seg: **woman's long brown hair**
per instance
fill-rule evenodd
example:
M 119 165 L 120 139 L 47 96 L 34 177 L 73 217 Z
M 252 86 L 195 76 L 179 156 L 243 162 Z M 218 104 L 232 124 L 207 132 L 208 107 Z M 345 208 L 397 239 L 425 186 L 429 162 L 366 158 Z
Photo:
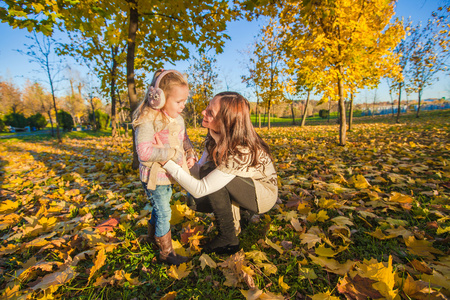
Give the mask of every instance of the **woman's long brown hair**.
M 258 165 L 259 150 L 265 152 L 270 156 L 269 146 L 261 138 L 256 132 L 250 118 L 250 105 L 247 99 L 238 93 L 234 92 L 221 92 L 214 97 L 221 97 L 218 99 L 220 108 L 213 121 L 219 129 L 220 137 L 217 143 L 212 137 L 209 132 L 205 141 L 205 147 L 215 164 L 219 165 L 227 161 L 230 155 L 242 154 L 237 147 L 242 146 L 249 149 L 252 154 L 250 166 L 254 166 Z

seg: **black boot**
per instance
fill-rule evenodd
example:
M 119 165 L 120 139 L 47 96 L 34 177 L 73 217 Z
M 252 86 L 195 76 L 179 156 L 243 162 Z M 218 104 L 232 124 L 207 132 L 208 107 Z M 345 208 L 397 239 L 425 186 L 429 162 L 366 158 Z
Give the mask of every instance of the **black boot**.
M 239 240 L 235 233 L 234 223 L 229 193 L 224 187 L 222 189 L 207 196 L 214 213 L 219 233 L 212 241 L 203 246 L 204 253 L 229 254 L 233 254 L 240 250 Z

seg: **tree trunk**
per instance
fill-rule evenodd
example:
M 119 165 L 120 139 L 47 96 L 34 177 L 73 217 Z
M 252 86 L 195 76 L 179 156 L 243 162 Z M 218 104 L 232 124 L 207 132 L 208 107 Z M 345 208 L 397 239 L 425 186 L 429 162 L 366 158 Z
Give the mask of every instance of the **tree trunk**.
M 399 92 L 398 103 L 398 108 L 396 120 L 396 123 L 400 123 L 400 119 L 401 105 L 401 93 L 402 85 L 400 82 L 398 85 Z
M 257 99 L 256 111 L 258 120 L 258 128 L 261 129 L 261 116 L 259 104 L 259 99 Z
M 354 96 L 352 92 L 350 100 L 349 117 L 349 122 L 348 131 L 351 131 L 352 129 L 353 119 L 353 115 L 354 105 L 353 107 Z
M 307 113 L 307 110 L 309 106 L 310 98 L 310 91 L 308 90 L 307 94 L 307 98 L 303 114 L 301 123 L 301 127 L 303 127 L 305 125 Z
M 419 88 L 418 95 L 418 106 L 416 114 L 416 118 L 419 118 L 419 116 L 421 105 L 421 100 L 422 88 Z
M 331 100 L 329 97 L 328 101 L 329 103 L 328 112 L 328 116 L 327 120 L 328 124 L 330 122 L 331 108 Z
M 291 106 L 292 123 L 294 125 L 296 125 L 295 119 L 294 108 L 294 101 L 292 101 Z
M 117 136 L 118 136 L 117 130 L 116 105 L 116 77 L 117 63 L 118 65 L 116 58 L 118 50 L 118 46 L 116 46 L 111 48 L 112 55 L 113 59 L 113 64 L 111 70 L 111 91 L 110 89 L 111 97 L 111 117 L 112 133 L 112 137 L 114 141 Z
M 56 131 L 58 142 L 58 143 L 62 143 L 61 137 L 60 135 L 59 126 L 60 126 L 57 114 L 57 110 L 55 94 L 54 90 L 53 83 L 50 73 L 50 67 L 47 62 L 47 69 L 49 81 L 51 89 L 52 97 L 53 101 L 53 105 L 55 113 L 56 119 Z
M 139 15 L 137 9 L 137 0 L 128 0 L 129 7 L 129 26 L 127 44 L 128 44 L 126 61 L 127 65 L 127 84 L 130 107 L 130 113 L 131 121 L 133 113 L 137 106 L 137 99 L 134 74 L 135 49 L 136 47 L 136 35 L 138 28 Z M 133 156 L 132 169 L 139 169 L 139 162 L 136 150 L 135 137 L 135 132 L 133 128 Z
M 268 110 L 268 130 L 270 130 L 271 126 L 271 116 L 270 105 L 269 103 Z
M 343 93 L 343 81 L 341 75 L 342 77 L 343 71 L 341 64 L 339 67 L 338 86 L 339 96 L 339 100 L 340 126 L 339 145 L 344 146 L 346 143 L 346 120 L 345 107 Z
M 51 109 L 50 109 L 47 111 L 51 125 L 51 128 L 52 132 L 51 134 L 53 138 L 54 136 L 54 128 L 52 119 L 51 114 Z

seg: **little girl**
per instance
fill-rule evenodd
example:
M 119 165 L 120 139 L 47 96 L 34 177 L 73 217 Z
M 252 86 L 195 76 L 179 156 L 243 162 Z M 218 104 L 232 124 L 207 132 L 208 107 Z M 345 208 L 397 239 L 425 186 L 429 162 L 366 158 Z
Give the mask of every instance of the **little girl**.
M 194 164 L 196 160 L 193 146 L 187 135 L 183 119 L 180 115 L 184 108 L 189 94 L 189 87 L 187 81 L 180 72 L 173 70 L 159 70 L 155 74 L 144 99 L 139 105 L 133 114 L 133 120 L 132 124 L 135 130 L 136 148 L 140 164 L 139 168 L 141 181 L 148 198 L 152 205 L 153 209 L 148 225 L 149 240 L 156 243 L 160 250 L 159 257 L 161 261 L 173 265 L 178 265 L 187 261 L 187 257 L 178 255 L 173 251 L 170 227 L 171 212 L 170 201 L 172 193 L 172 186 L 174 182 L 171 176 L 161 167 L 160 162 L 172 160 L 186 170 Z M 154 147 L 156 139 L 165 147 Z

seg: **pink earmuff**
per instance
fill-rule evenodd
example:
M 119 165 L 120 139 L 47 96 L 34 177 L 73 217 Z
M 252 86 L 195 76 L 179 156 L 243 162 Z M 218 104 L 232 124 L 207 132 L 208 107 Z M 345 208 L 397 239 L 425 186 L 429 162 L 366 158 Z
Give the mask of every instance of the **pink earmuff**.
M 160 109 L 164 106 L 166 101 L 164 91 L 158 87 L 161 80 L 166 74 L 171 73 L 179 73 L 178 71 L 174 70 L 165 70 L 158 76 L 154 86 L 149 86 L 148 91 L 148 99 L 150 107 L 154 109 Z

